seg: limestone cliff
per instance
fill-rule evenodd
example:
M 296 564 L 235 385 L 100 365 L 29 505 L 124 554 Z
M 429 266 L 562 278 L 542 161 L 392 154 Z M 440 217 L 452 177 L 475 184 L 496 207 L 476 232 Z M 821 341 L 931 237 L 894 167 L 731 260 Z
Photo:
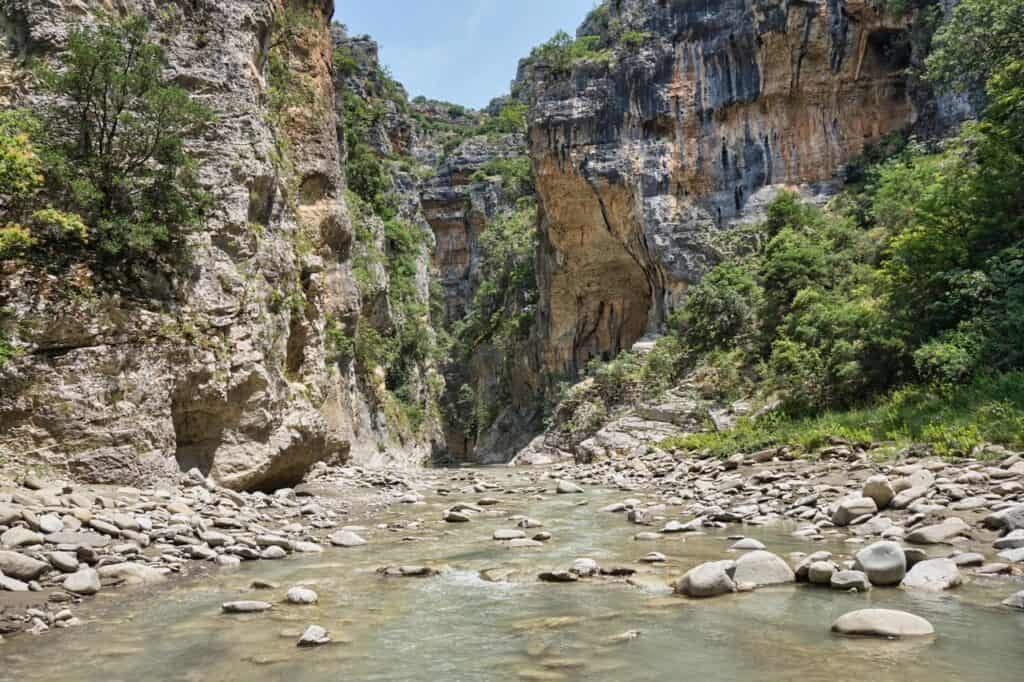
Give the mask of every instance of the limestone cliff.
M 760 188 L 772 184 L 825 183 L 868 144 L 914 123 L 920 113 L 907 71 L 914 56 L 910 34 L 911 17 L 893 15 L 871 0 L 658 0 L 609 0 L 592 13 L 578 33 L 588 44 L 567 67 L 536 56 L 521 62 L 516 94 L 531 103 L 530 147 L 540 204 L 540 331 L 545 371 L 575 377 L 592 357 L 609 359 L 662 326 L 668 312 L 717 259 L 722 234 Z
M 142 12 L 154 19 L 154 39 L 164 45 L 173 77 L 215 113 L 216 122 L 203 138 L 189 142 L 199 164 L 202 184 L 216 203 L 200 232 L 191 236 L 189 270 L 178 278 L 152 281 L 144 294 L 101 287 L 86 263 L 59 277 L 38 268 L 3 263 L 0 297 L 19 356 L 0 369 L 0 456 L 13 464 L 40 466 L 87 481 L 145 484 L 194 466 L 235 488 L 266 488 L 297 482 L 314 462 L 346 459 L 352 434 L 351 384 L 342 368 L 328 361 L 324 338 L 330 320 L 354 318 L 360 306 L 349 260 L 351 236 L 333 106 L 332 47 L 327 27 L 334 5 L 328 0 L 230 0 L 82 2 L 3 0 L 0 21 L 7 39 L 0 76 L 5 106 L 39 107 L 45 103 L 25 67 L 30 58 L 54 59 L 74 23 L 95 21 L 99 12 Z M 296 88 L 304 104 L 272 107 L 270 94 L 274 88 Z M 304 17 L 284 39 L 278 33 L 288 12 Z M 267 67 L 271 56 L 286 67 L 275 84 Z

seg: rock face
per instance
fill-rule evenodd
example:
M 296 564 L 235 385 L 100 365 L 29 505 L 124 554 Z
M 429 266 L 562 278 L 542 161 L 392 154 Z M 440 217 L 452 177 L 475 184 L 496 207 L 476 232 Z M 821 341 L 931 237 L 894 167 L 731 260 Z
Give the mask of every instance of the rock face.
M 720 257 L 723 234 L 763 187 L 827 182 L 840 167 L 886 133 L 912 124 L 918 116 L 904 72 L 912 57 L 904 42 L 909 20 L 880 12 L 868 0 L 725 0 L 718 2 L 623 0 L 607 3 L 580 28 L 579 35 L 598 35 L 611 57 L 578 62 L 568 78 L 536 59 L 523 60 L 513 92 L 531 103 L 530 147 L 541 208 L 539 274 L 542 289 L 539 316 L 543 369 L 575 377 L 592 357 L 609 358 L 630 347 L 647 332 L 658 332 L 668 312 Z M 624 48 L 609 27 L 614 25 L 644 35 L 642 48 Z
M 350 433 L 342 413 L 347 385 L 325 359 L 324 336 L 327 318 L 352 316 L 356 308 L 348 256 L 351 229 L 345 204 L 331 80 L 330 0 L 240 0 L 171 4 L 132 0 L 117 4 L 120 9 L 148 13 L 167 53 L 170 74 L 214 111 L 218 121 L 202 139 L 189 142 L 200 165 L 200 184 L 219 202 L 201 230 L 191 238 L 191 272 L 176 280 L 154 279 L 142 295 L 116 295 L 100 287 L 86 266 L 72 272 L 73 287 L 52 287 L 44 274 L 27 267 L 3 272 L 0 298 L 17 323 L 16 345 L 26 352 L 0 370 L 0 429 L 5 435 L 1 453 L 16 464 L 27 458 L 86 482 L 147 483 L 196 467 L 231 488 L 269 488 L 298 482 L 313 463 L 346 458 Z M 7 106 L 32 106 L 40 97 L 22 87 L 26 57 L 49 57 L 61 50 L 70 27 L 104 4 L 60 0 L 44 3 L 14 1 L 2 3 L 2 25 L 17 28 L 3 50 L 0 89 Z M 316 105 L 269 114 L 269 61 L 271 50 Z M 313 20 L 288 41 L 268 41 L 286 8 L 304 12 Z

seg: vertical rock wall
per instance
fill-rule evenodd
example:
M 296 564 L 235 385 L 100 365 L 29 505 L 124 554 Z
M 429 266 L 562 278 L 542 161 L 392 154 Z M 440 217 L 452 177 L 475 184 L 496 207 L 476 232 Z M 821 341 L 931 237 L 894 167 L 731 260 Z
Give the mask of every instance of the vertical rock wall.
M 3 0 L 0 13 L 7 38 L 0 85 L 6 106 L 37 106 L 43 103 L 24 67 L 28 57 L 51 57 L 60 50 L 73 24 L 94 21 L 98 12 L 142 11 L 154 19 L 154 38 L 166 48 L 172 78 L 214 111 L 217 120 L 203 138 L 189 143 L 216 207 L 192 242 L 189 270 L 176 279 L 151 281 L 144 296 L 105 288 L 84 263 L 61 275 L 11 263 L 1 265 L 0 300 L 20 356 L 0 369 L 0 453 L 10 464 L 47 467 L 89 482 L 143 483 L 175 475 L 179 469 L 195 466 L 236 488 L 268 488 L 297 482 L 313 462 L 342 460 L 348 456 L 350 431 L 344 412 L 347 388 L 338 370 L 325 361 L 324 330 L 328 316 L 352 316 L 358 306 L 348 260 L 351 230 L 345 205 L 335 119 L 328 22 L 334 10 L 331 0 L 229 0 L 83 2 Z M 290 84 L 307 92 L 311 106 L 283 110 L 274 121 L 268 110 L 268 56 L 275 48 L 288 65 Z M 274 43 L 275 25 L 289 8 L 315 18 L 285 45 Z
M 868 144 L 914 123 L 917 116 L 906 73 L 912 56 L 907 34 L 909 17 L 888 15 L 869 0 L 658 0 L 610 0 L 580 29 L 580 35 L 598 35 L 612 58 L 578 62 L 567 77 L 531 60 L 523 60 L 516 88 L 532 104 L 531 150 L 541 207 L 541 336 L 544 340 L 544 365 L 547 372 L 575 376 L 592 357 L 611 358 L 663 324 L 667 313 L 716 260 L 721 236 L 759 187 L 827 181 Z M 626 48 L 619 41 L 624 30 L 640 37 L 641 46 Z

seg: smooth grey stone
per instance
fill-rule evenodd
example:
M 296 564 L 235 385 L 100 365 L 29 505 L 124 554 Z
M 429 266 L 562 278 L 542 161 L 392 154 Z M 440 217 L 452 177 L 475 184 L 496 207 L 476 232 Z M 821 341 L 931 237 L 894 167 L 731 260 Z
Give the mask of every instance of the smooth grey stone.
M 236 601 L 232 602 L 227 602 L 222 604 L 222 612 L 230 614 L 259 613 L 269 610 L 273 607 L 270 603 L 259 601 Z
M 100 591 L 101 587 L 100 577 L 96 570 L 87 567 L 81 568 L 75 573 L 69 575 L 64 579 L 63 588 L 69 592 L 82 595 L 93 595 Z
M 897 585 L 905 577 L 907 570 L 907 564 L 906 555 L 903 548 L 897 543 L 889 541 L 881 541 L 872 544 L 858 551 L 855 556 L 854 569 L 866 574 L 871 584 L 880 586 Z
M 286 594 L 287 601 L 292 604 L 305 605 L 314 604 L 318 602 L 318 596 L 316 592 L 310 589 L 302 587 L 292 587 Z
M 48 554 L 47 556 L 52 566 L 65 573 L 73 573 L 78 569 L 79 565 L 78 559 L 70 553 L 61 551 L 56 551 Z
M 949 559 L 933 559 L 920 562 L 910 569 L 901 583 L 902 587 L 906 589 L 929 591 L 937 592 L 959 586 L 962 582 L 962 577 L 955 563 Z
M 865 609 L 845 614 L 837 619 L 832 626 L 832 631 L 840 634 L 888 638 L 918 637 L 929 636 L 935 633 L 933 626 L 923 618 L 906 612 L 884 609 Z
M 37 560 L 17 552 L 0 550 L 0 573 L 13 578 L 24 581 L 30 581 L 36 579 L 50 569 L 50 564 Z
M 856 590 L 860 592 L 865 592 L 871 590 L 871 584 L 867 575 L 861 571 L 853 570 L 846 570 L 834 573 L 831 577 L 829 583 L 832 588 L 838 590 Z
M 677 583 L 675 588 L 676 592 L 695 598 L 707 598 L 737 591 L 737 586 L 734 577 L 736 570 L 736 562 L 729 560 L 724 561 L 708 562 L 695 567 L 685 574 Z
M 735 573 L 732 577 L 738 585 L 753 585 L 757 587 L 795 582 L 795 574 L 788 564 L 781 558 L 767 551 L 758 550 L 747 553 L 737 559 Z

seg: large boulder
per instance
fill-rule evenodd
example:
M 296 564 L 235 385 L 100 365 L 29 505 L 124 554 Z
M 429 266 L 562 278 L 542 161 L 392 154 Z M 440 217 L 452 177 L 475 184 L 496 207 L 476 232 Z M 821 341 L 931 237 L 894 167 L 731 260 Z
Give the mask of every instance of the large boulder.
M 902 547 L 897 543 L 889 541 L 881 541 L 868 546 L 859 551 L 855 556 L 854 568 L 865 573 L 872 584 L 881 586 L 896 585 L 905 577 L 907 570 L 906 556 Z
M 845 614 L 834 622 L 831 629 L 838 634 L 887 638 L 917 637 L 934 635 L 935 631 L 932 625 L 921 617 L 901 611 L 882 609 L 864 609 Z
M 878 511 L 878 507 L 873 499 L 866 497 L 852 497 L 840 501 L 832 516 L 832 522 L 838 526 L 847 526 L 854 520 L 860 517 L 873 514 Z
M 711 597 L 737 591 L 737 587 L 734 577 L 736 570 L 736 562 L 728 560 L 704 563 L 690 570 L 678 582 L 675 587 L 675 591 L 690 597 L 701 598 Z
M 923 545 L 928 545 L 946 543 L 954 538 L 969 532 L 970 528 L 961 518 L 952 517 L 940 523 L 916 529 L 906 535 L 905 540 L 909 543 Z
M 880 474 L 870 477 L 865 483 L 862 493 L 863 497 L 872 499 L 879 510 L 887 508 L 895 496 L 895 492 L 891 484 L 885 475 Z
M 7 551 L 0 551 L 0 573 L 13 578 L 24 581 L 34 580 L 50 569 L 50 564 L 37 560 L 17 552 Z
M 901 583 L 901 587 L 908 589 L 938 592 L 958 586 L 963 582 L 959 569 L 952 559 L 932 559 L 915 564 L 906 575 Z
M 752 585 L 756 587 L 789 583 L 795 582 L 795 574 L 788 564 L 782 559 L 776 555 L 766 551 L 752 551 L 737 559 L 734 579 L 738 585 Z

